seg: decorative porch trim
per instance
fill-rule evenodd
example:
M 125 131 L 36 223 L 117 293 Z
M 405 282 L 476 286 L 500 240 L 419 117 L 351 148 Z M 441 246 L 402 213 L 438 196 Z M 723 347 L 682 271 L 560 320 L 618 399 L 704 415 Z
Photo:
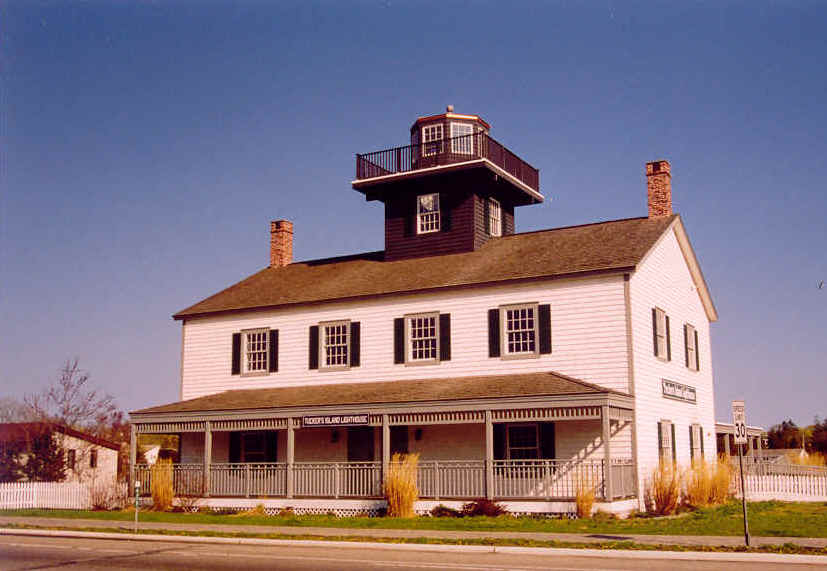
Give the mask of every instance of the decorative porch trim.
M 135 424 L 138 433 L 170 433 L 193 432 L 204 432 L 206 425 L 205 421 L 180 421 L 176 422 L 165 422 L 139 423 Z
M 287 429 L 287 419 L 281 418 L 261 418 L 257 419 L 225 420 L 212 421 L 212 431 L 266 430 L 283 429 Z
M 594 406 L 585 406 L 583 407 L 561 407 L 538 409 L 514 409 L 493 411 L 493 421 L 498 422 L 519 421 L 542 420 L 552 419 L 555 420 L 580 420 L 601 419 L 601 408 Z

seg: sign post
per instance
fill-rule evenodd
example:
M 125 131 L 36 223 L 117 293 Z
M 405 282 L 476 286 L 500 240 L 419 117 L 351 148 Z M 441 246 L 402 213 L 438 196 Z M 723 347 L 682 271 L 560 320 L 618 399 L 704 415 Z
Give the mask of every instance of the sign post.
M 134 484 L 134 500 L 135 508 L 134 529 L 134 533 L 138 534 L 138 518 L 140 495 L 140 488 L 141 484 L 137 477 Z
M 750 543 L 747 515 L 746 495 L 745 482 L 743 467 L 743 454 L 742 445 L 747 443 L 747 435 L 745 415 L 745 405 L 744 401 L 732 401 L 732 414 L 735 436 L 735 443 L 738 450 L 739 466 L 742 495 L 742 503 L 745 545 L 749 547 Z

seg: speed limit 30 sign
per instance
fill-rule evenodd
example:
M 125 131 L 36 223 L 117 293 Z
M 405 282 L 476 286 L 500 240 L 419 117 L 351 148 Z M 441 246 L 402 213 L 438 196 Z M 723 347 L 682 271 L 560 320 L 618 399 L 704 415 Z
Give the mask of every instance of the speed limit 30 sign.
M 735 444 L 743 444 L 747 443 L 747 433 L 745 415 L 745 405 L 744 401 L 732 401 L 732 415 L 734 428 Z

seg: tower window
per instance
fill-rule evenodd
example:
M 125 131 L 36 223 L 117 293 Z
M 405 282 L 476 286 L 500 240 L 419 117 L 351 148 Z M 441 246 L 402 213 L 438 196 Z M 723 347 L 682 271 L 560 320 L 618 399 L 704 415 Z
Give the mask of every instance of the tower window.
M 495 198 L 489 198 L 489 213 L 488 224 L 489 226 L 488 231 L 491 236 L 502 236 L 502 220 L 501 205 Z
M 462 123 L 450 123 L 451 137 L 451 152 L 455 154 L 463 154 L 470 155 L 474 153 L 473 134 L 473 125 Z
M 423 156 L 432 156 L 442 152 L 443 127 L 442 124 L 437 124 L 433 125 L 425 126 L 422 129 Z
M 440 226 L 439 193 L 420 195 L 417 199 L 417 233 L 421 234 L 433 232 L 439 232 Z

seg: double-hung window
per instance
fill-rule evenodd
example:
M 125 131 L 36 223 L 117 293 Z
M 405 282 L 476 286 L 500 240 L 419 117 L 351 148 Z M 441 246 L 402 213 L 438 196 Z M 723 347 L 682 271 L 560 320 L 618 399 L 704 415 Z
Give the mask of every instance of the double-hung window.
M 417 233 L 422 234 L 440 231 L 440 214 L 439 193 L 433 193 L 431 194 L 419 195 L 417 198 Z
M 430 156 L 442 153 L 443 128 L 443 124 L 435 124 L 422 127 L 423 156 Z
M 451 153 L 456 154 L 471 155 L 474 153 L 473 132 L 473 125 L 465 123 L 458 123 L 452 122 L 450 125 L 451 147 Z
M 685 323 L 684 328 L 685 360 L 686 367 L 693 371 L 699 371 L 698 339 L 698 335 L 696 329 L 691 325 Z
M 668 315 L 661 308 L 653 308 L 652 312 L 653 326 L 653 333 L 654 355 L 660 359 L 666 361 L 671 360 L 671 349 L 669 319 Z
M 349 366 L 350 362 L 349 358 L 350 350 L 350 321 L 339 321 L 320 324 L 320 363 L 323 368 L 331 369 L 336 368 L 345 368 Z
M 488 232 L 490 236 L 502 236 L 502 211 L 500 202 L 493 198 L 489 198 L 488 211 Z
M 507 440 L 507 458 L 511 460 L 538 459 L 540 457 L 539 450 L 538 424 L 518 424 L 507 426 L 508 435 Z
M 266 373 L 268 370 L 268 329 L 258 329 L 243 331 L 242 336 L 243 355 L 242 362 L 244 374 L 253 374 Z
M 74 471 L 76 466 L 77 453 L 75 449 L 68 449 L 66 455 L 66 465 L 69 470 Z
M 502 337 L 502 345 L 505 355 L 536 355 L 538 346 L 537 339 L 538 325 L 536 304 L 506 306 L 501 308 Z
M 231 374 L 236 375 L 251 376 L 264 375 L 278 371 L 278 329 L 257 328 L 253 329 L 243 330 L 232 335 L 231 370 Z
M 410 365 L 433 364 L 451 360 L 451 317 L 449 313 L 430 312 L 426 313 L 410 314 L 394 319 L 393 325 L 394 363 Z
M 422 314 L 406 316 L 405 321 L 406 329 L 407 349 L 406 362 L 412 363 L 417 362 L 424 363 L 437 361 L 439 354 L 439 341 L 438 314 Z
M 489 357 L 500 357 L 505 359 L 533 357 L 552 353 L 551 324 L 551 304 L 523 303 L 502 306 L 488 310 Z

